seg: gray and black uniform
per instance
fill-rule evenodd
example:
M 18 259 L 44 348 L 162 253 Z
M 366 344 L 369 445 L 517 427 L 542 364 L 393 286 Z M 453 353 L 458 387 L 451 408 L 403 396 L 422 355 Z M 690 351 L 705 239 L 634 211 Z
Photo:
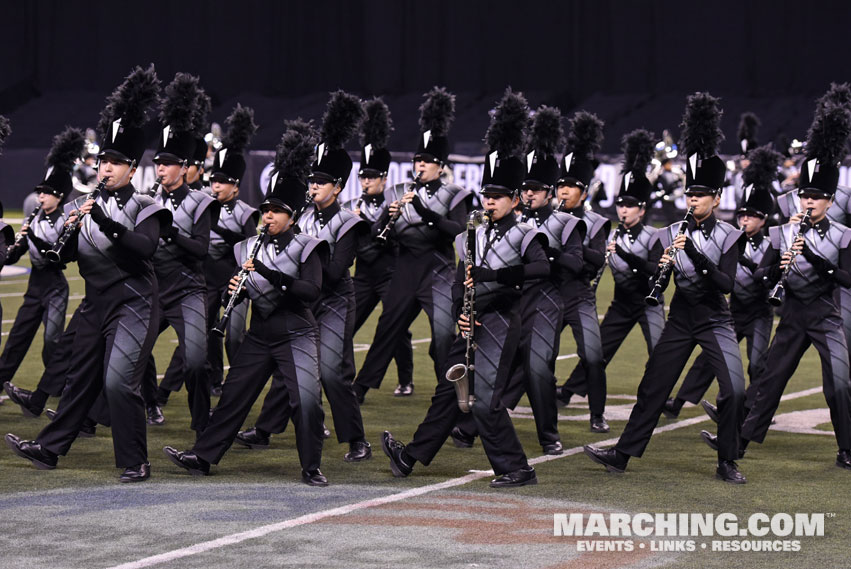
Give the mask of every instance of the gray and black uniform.
M 846 340 L 835 296 L 835 287 L 851 287 L 851 229 L 824 218 L 803 234 L 807 246 L 795 259 L 785 281 L 785 296 L 780 321 L 766 356 L 768 363 L 759 379 L 752 406 L 742 426 L 742 438 L 749 441 L 763 442 L 784 390 L 804 353 L 812 343 L 821 357 L 824 392 L 839 449 L 851 449 L 851 395 L 849 389 L 849 367 Z M 756 272 L 756 279 L 765 279 L 767 285 L 773 285 L 780 277 L 779 261 L 782 253 L 790 248 L 799 228 L 796 223 L 769 229 L 770 244 Z
M 13 244 L 15 237 L 15 233 L 12 227 L 0 220 L 0 266 L 5 264 L 7 255 L 8 247 Z M 2 319 L 2 306 L 0 303 L 0 319 Z
M 647 346 L 648 355 L 652 352 L 661 335 L 665 322 L 663 303 L 654 307 L 646 304 L 645 298 L 650 291 L 650 280 L 656 270 L 662 251 L 660 246 L 654 246 L 656 229 L 640 222 L 621 231 L 613 229 L 608 240 L 615 239 L 616 251 L 609 256 L 609 264 L 615 284 L 613 299 L 600 325 L 600 331 L 604 367 L 608 365 L 627 336 L 637 323 L 640 327 Z M 566 385 L 574 392 L 573 386 L 586 385 L 585 368 L 580 362 L 574 369 Z
M 606 240 L 610 230 L 610 221 L 597 213 L 585 210 L 583 205 L 568 212 L 583 220 L 586 226 L 586 231 L 583 243 L 583 269 L 575 278 L 564 280 L 562 286 L 562 296 L 564 307 L 562 328 L 569 325 L 573 333 L 581 365 L 585 373 L 570 377 L 562 386 L 562 391 L 587 396 L 591 415 L 602 416 L 605 410 L 606 392 L 605 364 L 603 355 L 599 321 L 597 313 L 595 292 L 590 288 L 590 283 L 604 263 L 607 244 Z
M 474 368 L 471 389 L 476 398 L 472 412 L 484 448 L 494 472 L 501 475 L 528 467 L 528 463 L 503 401 L 512 361 L 515 357 L 521 336 L 519 301 L 525 281 L 545 279 L 551 271 L 544 247 L 544 237 L 527 224 L 519 224 L 512 214 L 494 223 L 477 227 L 474 278 L 476 289 L 475 301 L 476 319 L 481 325 L 475 327 L 474 335 L 477 346 L 473 356 Z M 425 418 L 405 449 L 406 454 L 427 466 L 446 440 L 460 415 L 454 385 L 445 379 L 445 370 L 438 377 L 436 390 Z M 452 289 L 453 302 L 452 309 L 456 320 L 460 314 L 464 294 L 466 233 L 461 233 L 455 242 L 460 260 Z M 466 339 L 459 335 L 451 347 L 446 367 L 465 361 Z
M 425 311 L 429 319 L 432 334 L 429 353 L 433 360 L 436 375 L 440 376 L 447 369 L 446 359 L 455 336 L 455 322 L 451 310 L 454 254 L 452 248 L 453 238 L 463 230 L 471 206 L 472 196 L 469 191 L 438 179 L 424 185 L 400 184 L 385 190 L 385 200 L 390 204 L 414 188 L 418 196 L 405 206 L 391 233 L 399 244 L 399 254 L 373 340 L 356 380 L 356 389 L 363 393 L 369 388 L 378 388 L 398 348 L 398 343 L 421 310 Z M 373 236 L 386 226 L 390 214 L 386 209 L 373 227 Z
M 157 201 L 173 215 L 173 225 L 164 232 L 154 258 L 154 266 L 159 285 L 159 300 L 156 324 L 157 335 L 161 333 L 170 325 L 176 333 L 183 366 L 182 373 L 187 389 L 191 414 L 191 428 L 197 432 L 203 430 L 209 418 L 210 402 L 209 386 L 204 372 L 207 342 L 206 294 L 203 261 L 208 251 L 211 225 L 218 219 L 219 204 L 207 194 L 191 190 L 184 184 L 169 193 L 161 189 Z M 155 366 L 151 355 L 144 383 L 146 405 L 155 404 L 156 374 Z
M 42 352 L 42 362 L 47 367 L 51 354 L 56 350 L 65 325 L 65 317 L 68 301 L 68 284 L 63 272 L 64 265 L 51 263 L 43 255 L 52 248 L 62 231 L 65 219 L 63 212 L 58 208 L 48 215 L 41 211 L 34 220 L 19 246 L 12 249 L 6 259 L 6 264 L 14 264 L 28 251 L 32 267 L 23 303 L 18 312 L 0 358 L 0 382 L 11 381 L 28 351 L 40 324 L 44 323 L 44 340 Z M 42 393 L 45 401 L 48 394 Z
M 356 266 L 353 280 L 356 302 L 354 331 L 357 332 L 370 316 L 377 305 L 387 295 L 396 265 L 396 259 L 398 255 L 398 245 L 389 238 L 385 244 L 371 236 L 363 240 L 358 248 Z M 395 357 L 399 384 L 404 386 L 413 383 L 413 358 L 411 341 L 412 337 L 409 329 L 399 339 Z M 388 206 L 383 194 L 365 195 L 360 210 L 360 216 L 374 229 Z
M 746 392 L 745 409 L 751 406 L 756 390 L 755 380 L 760 377 L 766 364 L 764 357 L 769 345 L 774 315 L 771 305 L 767 302 L 768 292 L 761 279 L 756 279 L 753 275 L 769 247 L 769 241 L 762 232 L 742 240 L 740 257 L 733 289 L 730 298 L 730 309 L 733 318 L 737 341 L 746 340 L 750 384 Z M 698 403 L 709 388 L 714 377 L 714 373 L 705 354 L 700 354 L 687 374 L 676 396 L 677 400 Z
M 328 259 L 322 266 L 322 292 L 311 308 L 319 330 L 319 357 L 321 382 L 331 408 L 338 442 L 364 441 L 364 429 L 360 409 L 352 384 L 355 374 L 353 343 L 355 308 L 354 290 L 349 268 L 353 262 L 359 241 L 367 231 L 366 223 L 351 211 L 342 209 L 336 201 L 324 209 L 318 211 L 313 204 L 298 218 L 297 225 L 301 234 L 309 235 L 327 243 L 330 251 Z M 276 374 L 255 426 L 258 430 L 269 433 L 282 433 L 291 415 L 291 407 L 286 403 L 290 393 L 285 387 L 285 378 Z
M 147 462 L 145 410 L 140 388 L 146 364 L 156 337 L 156 330 L 153 319 L 158 299 L 158 288 L 152 261 L 157 246 L 161 228 L 170 226 L 171 215 L 148 196 L 138 194 L 129 183 L 115 191 L 105 191 L 99 195 L 90 215 L 85 216 L 80 232 L 68 242 L 64 250 L 64 261 L 76 259 L 86 287 L 86 296 L 79 311 L 68 370 L 68 383 L 55 417 L 39 434 L 37 441 L 45 450 L 64 456 L 70 448 L 91 408 L 101 394 L 105 395 L 113 437 L 116 466 L 126 468 Z M 65 206 L 66 213 L 81 206 L 89 197 L 83 196 Z
M 241 293 L 241 298 L 250 297 L 252 305 L 250 326 L 229 370 L 220 399 L 207 427 L 199 437 L 192 450 L 199 458 L 216 465 L 229 448 L 272 373 L 281 380 L 288 395 L 288 413 L 295 423 L 297 448 L 303 471 L 308 471 L 320 468 L 324 414 L 321 402 L 317 323 L 309 306 L 319 298 L 322 281 L 322 258 L 328 249 L 324 242 L 306 235 L 295 235 L 291 229 L 278 235 L 261 237 L 267 241 L 259 250 L 254 262 L 256 270 L 249 273 L 246 289 Z M 259 236 L 255 236 L 236 245 L 234 254 L 239 267 L 246 261 Z
M 685 249 L 674 251 L 673 277 L 676 287 L 670 306 L 669 316 L 661 336 L 647 363 L 644 375 L 638 387 L 637 400 L 623 433 L 614 448 L 628 456 L 640 457 L 648 444 L 666 401 L 696 345 L 702 348 L 719 383 L 718 408 L 719 414 L 718 459 L 734 461 L 738 458 L 739 429 L 744 393 L 744 374 L 732 317 L 724 295 L 732 291 L 736 272 L 741 231 L 711 215 L 698 224 L 690 217 Z M 677 223 L 658 231 L 657 236 L 664 250 L 673 242 L 681 224 Z

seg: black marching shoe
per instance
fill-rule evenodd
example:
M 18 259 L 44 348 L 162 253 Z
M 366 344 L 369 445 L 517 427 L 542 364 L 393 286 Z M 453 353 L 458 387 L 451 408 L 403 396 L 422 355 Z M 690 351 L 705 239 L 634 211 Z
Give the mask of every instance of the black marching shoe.
M 96 436 L 96 432 L 97 422 L 91 419 L 86 418 L 80 427 L 78 433 L 78 437 L 83 438 L 92 438 Z M 47 408 L 44 413 L 47 418 L 51 421 L 53 421 L 57 415 L 57 411 Z
M 614 448 L 606 449 L 600 449 L 586 444 L 583 448 L 585 454 L 593 461 L 604 466 L 609 472 L 616 473 L 623 473 L 627 466 L 628 458 L 622 458 Z
M 370 388 L 362 386 L 356 383 L 351 386 L 360 405 L 364 403 L 365 399 L 365 395 Z
M 414 391 L 414 387 L 413 382 L 405 385 L 400 384 L 395 388 L 394 393 L 394 397 L 406 397 L 412 395 Z
M 499 476 L 490 482 L 490 487 L 495 488 L 506 488 L 537 484 L 537 479 L 534 467 L 527 466 L 520 469 Z
M 43 407 L 36 406 L 32 401 L 32 392 L 14 385 L 11 381 L 7 381 L 3 385 L 4 390 L 7 394 L 11 402 L 19 405 L 22 411 L 25 416 L 34 418 L 40 416 L 43 411 Z
M 456 426 L 451 430 L 450 436 L 455 447 L 460 448 L 472 448 L 475 440 L 475 436 L 466 433 Z
M 555 442 L 542 445 L 543 452 L 547 455 L 559 455 L 563 454 L 563 446 L 560 440 Z
M 603 415 L 592 414 L 590 418 L 590 431 L 597 433 L 607 433 L 611 430 Z
M 330 430 L 323 422 L 323 438 L 326 439 L 330 438 L 332 434 Z
M 836 466 L 842 468 L 851 470 L 851 451 L 844 449 L 840 449 L 837 454 L 836 459 Z
M 568 406 L 573 394 L 573 392 L 560 385 L 559 387 L 556 387 L 556 395 L 557 405 L 561 407 L 566 407 Z
M 222 386 L 223 385 L 220 384 L 216 385 L 211 385 L 210 390 L 210 395 L 214 397 L 220 397 L 222 394 Z
M 735 484 L 745 484 L 747 481 L 744 475 L 739 472 L 736 462 L 729 460 L 723 460 L 718 462 L 718 465 L 716 471 L 716 478 L 728 483 Z
M 703 429 L 700 433 L 702 440 L 712 449 L 716 451 L 718 450 L 718 441 L 717 436 Z M 744 447 L 740 446 L 738 452 L 738 458 L 740 459 L 744 458 L 746 451 Z
M 165 421 L 164 416 L 160 407 L 158 404 L 153 404 L 146 407 L 146 421 L 148 425 L 152 425 L 156 426 L 164 424 Z
M 372 457 L 371 444 L 364 440 L 358 441 L 350 442 L 350 451 L 344 455 L 344 462 L 358 462 L 367 460 Z
M 209 475 L 210 469 L 210 463 L 198 457 L 195 453 L 179 451 L 173 447 L 167 446 L 162 449 L 168 458 L 176 465 L 186 470 L 193 476 L 204 476 Z
M 118 480 L 123 483 L 128 483 L 141 482 L 150 479 L 150 463 L 146 462 L 138 465 L 126 468 Z
M 719 420 L 719 416 L 717 407 L 706 400 L 702 400 L 701 405 L 709 418 L 715 423 L 718 424 Z
M 673 398 L 668 398 L 663 407 L 662 412 L 665 417 L 669 419 L 676 419 L 679 415 L 679 409 L 677 409 Z
M 406 445 L 394 439 L 392 435 L 389 431 L 384 431 L 382 439 L 382 448 L 387 457 L 390 459 L 390 464 L 394 477 L 406 477 L 411 474 L 413 468 L 413 464 L 410 465 L 406 463 L 403 457 Z
M 55 469 L 58 461 L 57 455 L 45 449 L 35 441 L 24 441 L 15 435 L 10 433 L 5 436 L 6 445 L 18 456 L 31 461 L 36 468 L 42 470 L 50 470 Z
M 52 421 L 54 420 L 57 413 L 55 410 L 49 408 L 47 409 L 46 409 L 44 413 L 48 420 Z
M 329 485 L 328 484 L 327 478 L 323 475 L 319 469 L 308 471 L 302 471 L 302 481 L 306 484 L 310 486 L 324 487 Z
M 260 433 L 254 426 L 252 428 L 244 431 L 240 431 L 235 438 L 234 442 L 250 449 L 257 450 L 264 450 L 270 448 L 270 439 L 268 435 Z

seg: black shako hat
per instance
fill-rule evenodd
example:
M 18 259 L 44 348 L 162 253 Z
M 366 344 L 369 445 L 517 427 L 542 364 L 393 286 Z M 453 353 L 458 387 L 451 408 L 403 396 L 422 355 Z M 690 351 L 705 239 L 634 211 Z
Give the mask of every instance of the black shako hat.
M 689 96 L 681 125 L 682 129 L 682 145 L 686 154 L 686 192 L 690 189 L 701 189 L 716 194 L 720 193 L 725 185 L 726 173 L 726 164 L 717 154 L 718 147 L 725 138 L 720 128 L 720 121 L 723 113 L 719 104 L 719 99 L 706 92 L 698 92 Z
M 586 190 L 593 176 L 597 165 L 593 154 L 598 151 L 603 141 L 603 123 L 596 115 L 583 111 L 579 111 L 570 119 L 570 128 L 564 154 L 560 164 L 560 171 L 557 185 L 563 185 L 576 186 Z
M 165 162 L 188 163 L 194 151 L 195 143 L 195 138 L 193 130 L 193 118 L 197 109 L 199 88 L 198 78 L 184 73 L 177 73 L 172 81 L 165 89 L 165 96 L 162 100 L 160 115 L 160 120 L 163 127 L 160 133 L 157 150 L 153 159 L 154 163 Z
M 848 137 L 851 132 L 851 115 L 847 106 L 843 101 L 825 96 L 818 101 L 813 121 L 808 131 L 805 153 L 805 157 L 800 167 L 799 192 L 815 191 L 827 198 L 834 196 L 839 180 L 839 165 L 845 154 Z
M 280 142 L 277 147 L 272 170 L 265 198 L 260 207 L 261 211 L 270 206 L 278 206 L 284 208 L 292 215 L 302 209 L 307 202 L 307 195 L 308 187 L 306 181 L 310 171 L 317 134 L 311 123 L 298 119 L 290 121 L 285 121 L 283 134 Z
M 243 177 L 246 169 L 246 164 L 243 153 L 257 129 L 253 119 L 253 109 L 238 104 L 226 121 L 228 129 L 222 141 L 222 146 L 215 154 L 210 177 L 211 181 L 218 181 L 227 183 L 238 184 Z
M 388 106 L 379 98 L 375 98 L 363 104 L 365 117 L 361 126 L 361 150 L 359 176 L 376 177 L 386 175 L 391 162 L 391 156 L 387 146 L 392 128 L 392 122 Z
M 750 163 L 743 171 L 743 198 L 737 209 L 737 215 L 746 213 L 755 214 L 765 217 L 774 212 L 774 199 L 772 195 L 772 186 L 777 179 L 778 169 L 783 157 L 769 144 L 751 149 L 748 155 Z
M 524 148 L 526 130 L 530 121 L 528 104 L 524 96 L 508 87 L 491 116 L 491 121 L 485 136 L 485 141 L 490 149 L 486 157 L 481 189 L 481 193 L 497 193 L 514 196 L 522 184 L 527 170 L 520 156 Z
M 353 95 L 339 90 L 332 93 L 323 116 L 323 121 L 320 136 L 320 142 L 316 148 L 315 158 L 311 168 L 311 178 L 315 178 L 324 182 L 337 184 L 341 187 L 345 186 L 351 172 L 353 163 L 344 147 L 348 140 L 356 133 L 364 115 L 364 109 L 359 99 Z
M 564 136 L 561 121 L 561 113 L 557 108 L 546 106 L 540 106 L 534 113 L 529 140 L 528 150 L 525 159 L 526 172 L 523 183 L 523 187 L 553 189 L 559 176 L 559 163 L 555 155 L 557 151 L 564 143 Z
M 100 116 L 99 127 L 103 143 L 97 158 L 106 157 L 125 162 L 134 166 L 138 164 L 146 148 L 145 137 L 143 127 L 146 121 L 146 111 L 159 97 L 160 84 L 153 63 L 147 68 L 136 67 L 106 100 L 106 105 Z
M 616 204 L 633 206 L 647 203 L 650 195 L 652 186 L 646 175 L 647 168 L 651 161 L 654 153 L 654 134 L 644 129 L 637 129 L 623 136 L 622 143 L 622 148 L 624 156 L 623 172 Z
M 37 192 L 49 194 L 61 199 L 73 190 L 72 174 L 75 161 L 81 157 L 84 150 L 86 141 L 84 133 L 79 129 L 67 126 L 64 131 L 53 138 L 52 147 L 46 159 L 47 170 L 44 179 L 34 188 Z
M 435 86 L 429 92 L 424 94 L 426 99 L 419 108 L 420 112 L 419 124 L 421 133 L 416 151 L 413 158 L 415 162 L 420 160 L 442 164 L 447 163 L 449 152 L 448 132 L 454 119 L 455 107 L 455 96 L 442 87 Z

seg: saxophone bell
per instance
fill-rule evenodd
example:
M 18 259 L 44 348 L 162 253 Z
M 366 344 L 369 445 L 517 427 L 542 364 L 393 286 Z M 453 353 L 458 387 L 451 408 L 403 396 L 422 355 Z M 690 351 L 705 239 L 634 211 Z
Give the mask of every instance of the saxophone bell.
M 469 384 L 469 371 L 472 371 L 473 365 L 468 365 L 460 363 L 450 367 L 445 376 L 448 382 L 452 382 L 456 392 L 457 403 L 461 412 L 468 413 L 471 411 L 476 399 L 474 395 L 470 393 Z

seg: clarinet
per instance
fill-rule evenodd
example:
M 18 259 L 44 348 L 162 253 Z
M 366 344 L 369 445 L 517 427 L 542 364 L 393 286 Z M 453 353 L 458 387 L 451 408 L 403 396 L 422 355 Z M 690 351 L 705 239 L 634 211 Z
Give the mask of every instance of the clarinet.
M 784 269 L 780 279 L 771 292 L 768 298 L 768 302 L 773 306 L 781 306 L 785 297 L 785 281 L 796 257 L 800 252 L 794 251 L 791 247 L 800 235 L 806 231 L 813 208 L 808 208 L 805 213 L 800 223 L 797 234 L 791 239 L 789 251 L 793 254 Z
M 38 204 L 24 222 L 20 231 L 15 234 L 14 238 L 14 242 L 7 247 L 7 256 L 11 255 L 13 251 L 22 245 L 24 238 L 23 227 L 29 227 L 41 210 L 42 205 Z
M 659 267 L 652 290 L 645 298 L 645 302 L 650 306 L 659 306 L 662 302 L 662 294 L 667 280 L 674 264 L 673 261 L 668 261 Z M 693 216 L 695 207 L 690 206 L 684 218 L 680 223 L 680 228 L 674 239 L 669 247 L 665 249 L 663 255 L 672 256 L 674 248 L 673 243 L 677 237 L 684 235 L 687 229 L 689 218 Z
M 69 240 L 82 227 L 85 214 L 78 212 L 76 221 L 72 224 L 66 226 L 54 245 L 52 249 L 48 250 L 45 254 L 46 259 L 53 263 L 57 263 L 61 262 L 61 257 L 62 251 Z M 109 177 L 104 177 L 98 184 L 85 201 L 97 199 L 108 183 Z
M 155 180 L 153 184 L 146 194 L 154 198 L 162 182 L 164 176 L 158 176 Z
M 210 331 L 219 337 L 224 337 L 227 326 L 237 302 L 240 292 L 244 287 L 249 276 L 250 271 L 242 268 L 237 275 L 238 283 L 235 289 L 229 293 L 228 303 L 220 320 Z M 264 225 L 259 234 L 257 240 L 251 250 L 247 260 L 253 260 L 256 256 L 263 243 L 264 238 L 268 232 L 268 225 Z
M 619 220 L 618 226 L 616 227 L 614 235 L 611 241 L 608 243 L 603 265 L 598 270 L 593 280 L 590 285 L 592 292 L 596 292 L 604 272 L 609 263 L 612 252 L 609 250 L 609 246 L 616 243 L 618 237 L 623 234 L 625 228 L 623 220 Z
M 388 238 L 389 233 L 393 228 L 398 220 L 407 204 L 400 204 L 400 205 L 396 212 L 390 216 L 386 225 L 375 238 L 382 242 L 386 242 Z M 418 172 L 414 180 L 414 188 L 421 178 L 422 172 Z

